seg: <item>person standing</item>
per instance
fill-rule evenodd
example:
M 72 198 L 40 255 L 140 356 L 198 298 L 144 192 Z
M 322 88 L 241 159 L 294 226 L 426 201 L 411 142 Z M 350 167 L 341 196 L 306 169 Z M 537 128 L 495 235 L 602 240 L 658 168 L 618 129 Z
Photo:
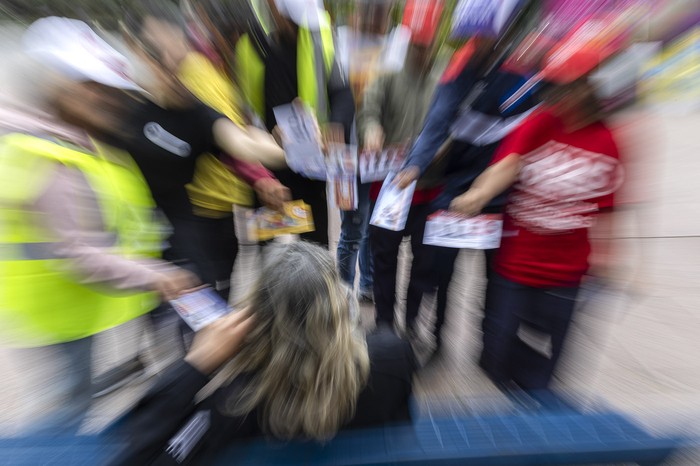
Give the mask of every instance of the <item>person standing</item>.
M 406 28 L 399 28 L 390 35 L 386 33 L 390 10 L 393 5 L 393 0 L 369 0 L 357 3 L 348 25 L 338 27 L 336 32 L 338 53 L 342 61 L 352 88 L 358 112 L 362 107 L 362 98 L 368 84 L 379 75 L 393 71 L 400 71 L 402 63 L 397 69 L 393 69 L 386 55 L 393 38 L 399 36 L 399 29 L 407 35 Z M 369 243 L 369 223 L 371 212 L 370 188 L 372 183 L 362 183 L 358 175 L 358 208 L 351 211 L 341 211 L 341 228 L 337 251 L 337 262 L 341 278 L 354 288 L 357 267 L 359 262 L 359 287 L 357 295 L 361 303 L 373 303 L 373 275 L 372 258 Z
M 62 81 L 48 83 L 49 112 L 43 119 L 25 118 L 0 138 L 0 220 L 2 224 L 0 268 L 0 332 L 3 344 L 14 348 L 29 411 L 22 421 L 25 433 L 77 433 L 91 403 L 91 371 L 93 336 L 140 316 L 156 307 L 160 298 L 170 300 L 199 283 L 194 275 L 159 259 L 162 242 L 162 226 L 155 221 L 155 205 L 143 176 L 128 154 L 111 148 L 100 141 L 106 130 L 117 131 L 121 128 L 114 115 L 127 97 L 124 90 L 133 91 L 138 88 L 118 71 L 125 67 L 125 59 L 100 39 L 84 22 L 51 16 L 37 21 L 25 32 L 24 43 L 28 54 L 62 74 Z
M 151 188 L 155 200 L 174 229 L 166 256 L 169 260 L 189 263 L 204 282 L 219 290 L 224 297 L 228 293 L 232 263 L 228 262 L 222 267 L 218 257 L 222 253 L 201 245 L 220 244 L 225 241 L 234 242 L 232 218 L 212 219 L 197 214 L 202 209 L 193 205 L 187 189 L 189 184 L 191 192 L 197 164 L 209 154 L 221 154 L 222 159 L 231 158 L 250 163 L 262 163 L 275 168 L 285 166 L 283 150 L 276 144 L 269 133 L 251 126 L 243 127 L 203 103 L 184 85 L 179 76 L 190 49 L 184 27 L 184 19 L 178 8 L 170 2 L 152 0 L 143 2 L 128 12 L 125 18 L 123 30 L 127 44 L 147 66 L 153 79 L 143 85 L 150 94 L 133 101 L 121 117 L 126 128 L 125 135 L 113 135 L 113 143 L 128 151 L 139 166 Z M 276 191 L 280 204 L 289 193 L 277 182 Z M 228 245 L 226 251 L 235 246 Z
M 453 200 L 450 209 L 471 216 L 479 213 L 490 199 L 512 186 L 505 208 L 501 246 L 494 258 L 493 271 L 487 286 L 486 314 L 490 316 L 484 327 L 484 342 L 480 364 L 496 384 L 514 383 L 526 390 L 546 390 L 549 386 L 567 335 L 582 278 L 587 271 L 592 250 L 588 232 L 592 227 L 609 229 L 614 193 L 622 184 L 622 172 L 617 146 L 611 133 L 603 121 L 601 108 L 586 74 L 573 80 L 555 78 L 546 94 L 545 106 L 530 117 L 503 141 L 490 165 L 474 182 L 468 191 Z M 602 242 L 595 257 L 602 260 L 594 265 L 600 268 L 610 267 L 610 247 Z
M 289 104 L 298 98 L 313 109 L 321 126 L 331 123 L 342 125 L 344 141 L 349 141 L 355 110 L 352 92 L 335 55 L 330 19 L 321 2 L 316 0 L 267 0 L 275 28 L 268 36 L 262 31 L 250 32 L 237 43 L 235 61 L 241 90 L 252 108 L 263 121 L 268 130 L 272 132 L 277 124 L 273 109 L 278 106 Z M 299 235 L 304 239 L 328 246 L 328 212 L 325 181 L 307 179 L 289 170 L 282 170 L 275 173 L 281 182 L 291 190 L 293 199 L 301 199 L 310 205 L 316 231 Z
M 431 2 L 431 15 L 424 16 L 418 26 L 411 19 L 415 6 L 414 2 L 407 3 L 404 23 L 413 25 L 409 48 L 404 69 L 400 72 L 380 77 L 368 87 L 363 98 L 363 105 L 358 118 L 359 133 L 364 148 L 370 151 L 380 151 L 384 146 L 405 144 L 417 134 L 422 125 L 437 84 L 436 76 L 433 72 L 434 52 L 434 39 L 442 7 L 441 2 Z M 404 237 L 410 236 L 413 257 L 406 301 L 406 325 L 408 333 L 412 334 L 423 294 L 433 289 L 433 255 L 430 246 L 423 245 L 423 235 L 430 202 L 439 193 L 440 187 L 417 189 L 414 195 L 405 228 L 401 231 L 393 231 L 370 225 L 370 242 L 374 267 L 374 297 L 378 323 L 393 325 L 396 299 L 396 280 L 400 245 Z M 375 202 L 382 183 L 374 183 L 371 195 Z
M 442 165 L 441 169 L 444 173 L 444 190 L 432 203 L 429 213 L 449 208 L 450 202 L 457 196 L 467 190 L 476 177 L 486 168 L 501 140 L 521 122 L 537 103 L 537 97 L 530 93 L 525 96 L 507 112 L 500 109 L 500 104 L 525 82 L 526 78 L 518 73 L 506 70 L 501 65 L 510 45 L 521 28 L 524 15 L 500 34 L 499 38 L 480 33 L 471 38 L 465 45 L 455 52 L 440 81 L 426 117 L 424 126 L 409 152 L 397 179 L 398 187 L 405 187 L 425 173 L 432 164 Z M 459 248 L 434 247 L 435 261 L 436 266 L 433 272 L 437 279 L 436 319 L 433 331 L 437 350 L 441 350 L 442 330 L 445 320 L 449 289 Z M 504 194 L 493 198 L 483 209 L 488 213 L 501 213 L 505 199 Z M 490 277 L 492 250 L 485 251 L 486 277 Z

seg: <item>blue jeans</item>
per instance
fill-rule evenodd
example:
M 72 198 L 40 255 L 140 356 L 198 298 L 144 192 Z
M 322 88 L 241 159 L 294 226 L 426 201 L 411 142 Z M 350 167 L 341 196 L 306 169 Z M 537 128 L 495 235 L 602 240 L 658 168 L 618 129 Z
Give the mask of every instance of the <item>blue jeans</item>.
M 16 355 L 25 367 L 22 371 L 21 378 L 24 383 L 23 395 L 26 399 L 28 413 L 25 409 L 24 435 L 76 435 L 91 405 L 92 388 L 91 373 L 93 337 L 87 337 L 75 341 L 34 348 L 18 349 Z
M 369 244 L 369 234 L 368 229 L 371 212 L 369 193 L 371 184 L 358 184 L 358 209 L 354 211 L 341 211 L 341 230 L 337 253 L 338 268 L 341 279 L 350 285 L 354 287 L 357 262 L 359 254 L 360 279 L 360 292 L 370 292 L 373 288 L 373 267 Z

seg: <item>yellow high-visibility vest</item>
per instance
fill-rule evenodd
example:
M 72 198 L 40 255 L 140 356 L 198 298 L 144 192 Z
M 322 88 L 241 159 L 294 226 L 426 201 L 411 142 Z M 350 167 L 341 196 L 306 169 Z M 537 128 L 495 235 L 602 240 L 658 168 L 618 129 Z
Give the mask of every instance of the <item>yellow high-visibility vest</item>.
M 297 44 L 297 69 L 298 95 L 302 101 L 314 110 L 319 121 L 323 122 L 328 120 L 328 109 L 327 82 L 318 82 L 318 77 L 314 39 L 311 31 L 305 28 L 299 28 Z M 261 119 L 265 119 L 265 98 L 264 93 L 265 71 L 265 65 L 251 41 L 250 36 L 245 35 L 238 42 L 236 46 L 236 59 L 237 77 L 242 93 L 252 108 Z M 326 80 L 330 77 L 335 56 L 330 18 L 326 12 L 326 26 L 320 29 L 321 44 Z
M 114 235 L 114 253 L 126 257 L 142 258 L 146 256 L 157 257 L 161 249 L 164 231 L 155 219 L 155 204 L 145 180 L 132 159 L 125 153 L 116 151 L 105 157 L 107 148 L 101 147 L 93 154 L 50 140 L 24 134 L 13 133 L 0 138 L 0 344 L 17 347 L 35 347 L 71 341 L 90 336 L 121 324 L 152 310 L 158 303 L 157 294 L 148 292 L 120 292 L 97 286 L 82 285 L 68 272 L 66 259 L 55 256 L 55 242 L 59 240 L 42 226 L 42 214 L 32 209 L 33 204 L 46 188 L 57 164 L 80 170 L 96 194 L 106 230 Z

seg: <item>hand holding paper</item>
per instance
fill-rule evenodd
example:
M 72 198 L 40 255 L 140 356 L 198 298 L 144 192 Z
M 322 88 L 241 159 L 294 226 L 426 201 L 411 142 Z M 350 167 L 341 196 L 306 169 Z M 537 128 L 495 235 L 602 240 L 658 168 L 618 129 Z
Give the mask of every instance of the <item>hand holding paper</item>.
M 404 189 L 400 189 L 394 182 L 395 174 L 391 172 L 386 179 L 379 194 L 372 216 L 370 223 L 372 225 L 394 231 L 399 231 L 404 230 L 416 185 L 415 180 Z

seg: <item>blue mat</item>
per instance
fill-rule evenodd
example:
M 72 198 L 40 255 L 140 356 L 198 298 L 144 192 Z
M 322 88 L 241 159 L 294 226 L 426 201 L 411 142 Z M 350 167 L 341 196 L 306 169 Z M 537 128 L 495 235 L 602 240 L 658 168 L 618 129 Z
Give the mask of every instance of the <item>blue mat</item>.
M 217 464 L 243 465 L 266 464 L 295 465 L 338 465 L 411 464 L 420 465 L 477 464 L 481 465 L 568 464 L 631 462 L 654 464 L 662 462 L 679 443 L 676 439 L 653 437 L 620 415 L 612 413 L 579 414 L 571 413 L 540 413 L 528 415 L 519 414 L 472 417 L 426 418 L 417 421 L 414 426 L 376 429 L 342 433 L 326 446 L 309 443 L 293 442 L 285 444 L 259 440 L 233 446 L 223 454 Z
M 437 465 L 491 464 L 506 465 L 572 464 L 630 462 L 657 465 L 682 443 L 679 438 L 654 437 L 621 415 L 613 412 L 580 413 L 566 405 L 556 409 L 531 412 L 514 409 L 487 414 L 450 413 L 449 406 L 444 405 L 438 409 L 428 410 L 413 425 L 378 428 L 342 432 L 326 446 L 310 442 L 277 442 L 260 439 L 234 444 L 221 454 L 215 465 L 253 465 L 268 464 L 291 465 L 369 465 L 392 464 Z M 96 437 L 72 437 L 68 438 L 24 438 L 0 439 L 0 465 L 98 465 L 106 463 L 118 453 L 118 446 Z

